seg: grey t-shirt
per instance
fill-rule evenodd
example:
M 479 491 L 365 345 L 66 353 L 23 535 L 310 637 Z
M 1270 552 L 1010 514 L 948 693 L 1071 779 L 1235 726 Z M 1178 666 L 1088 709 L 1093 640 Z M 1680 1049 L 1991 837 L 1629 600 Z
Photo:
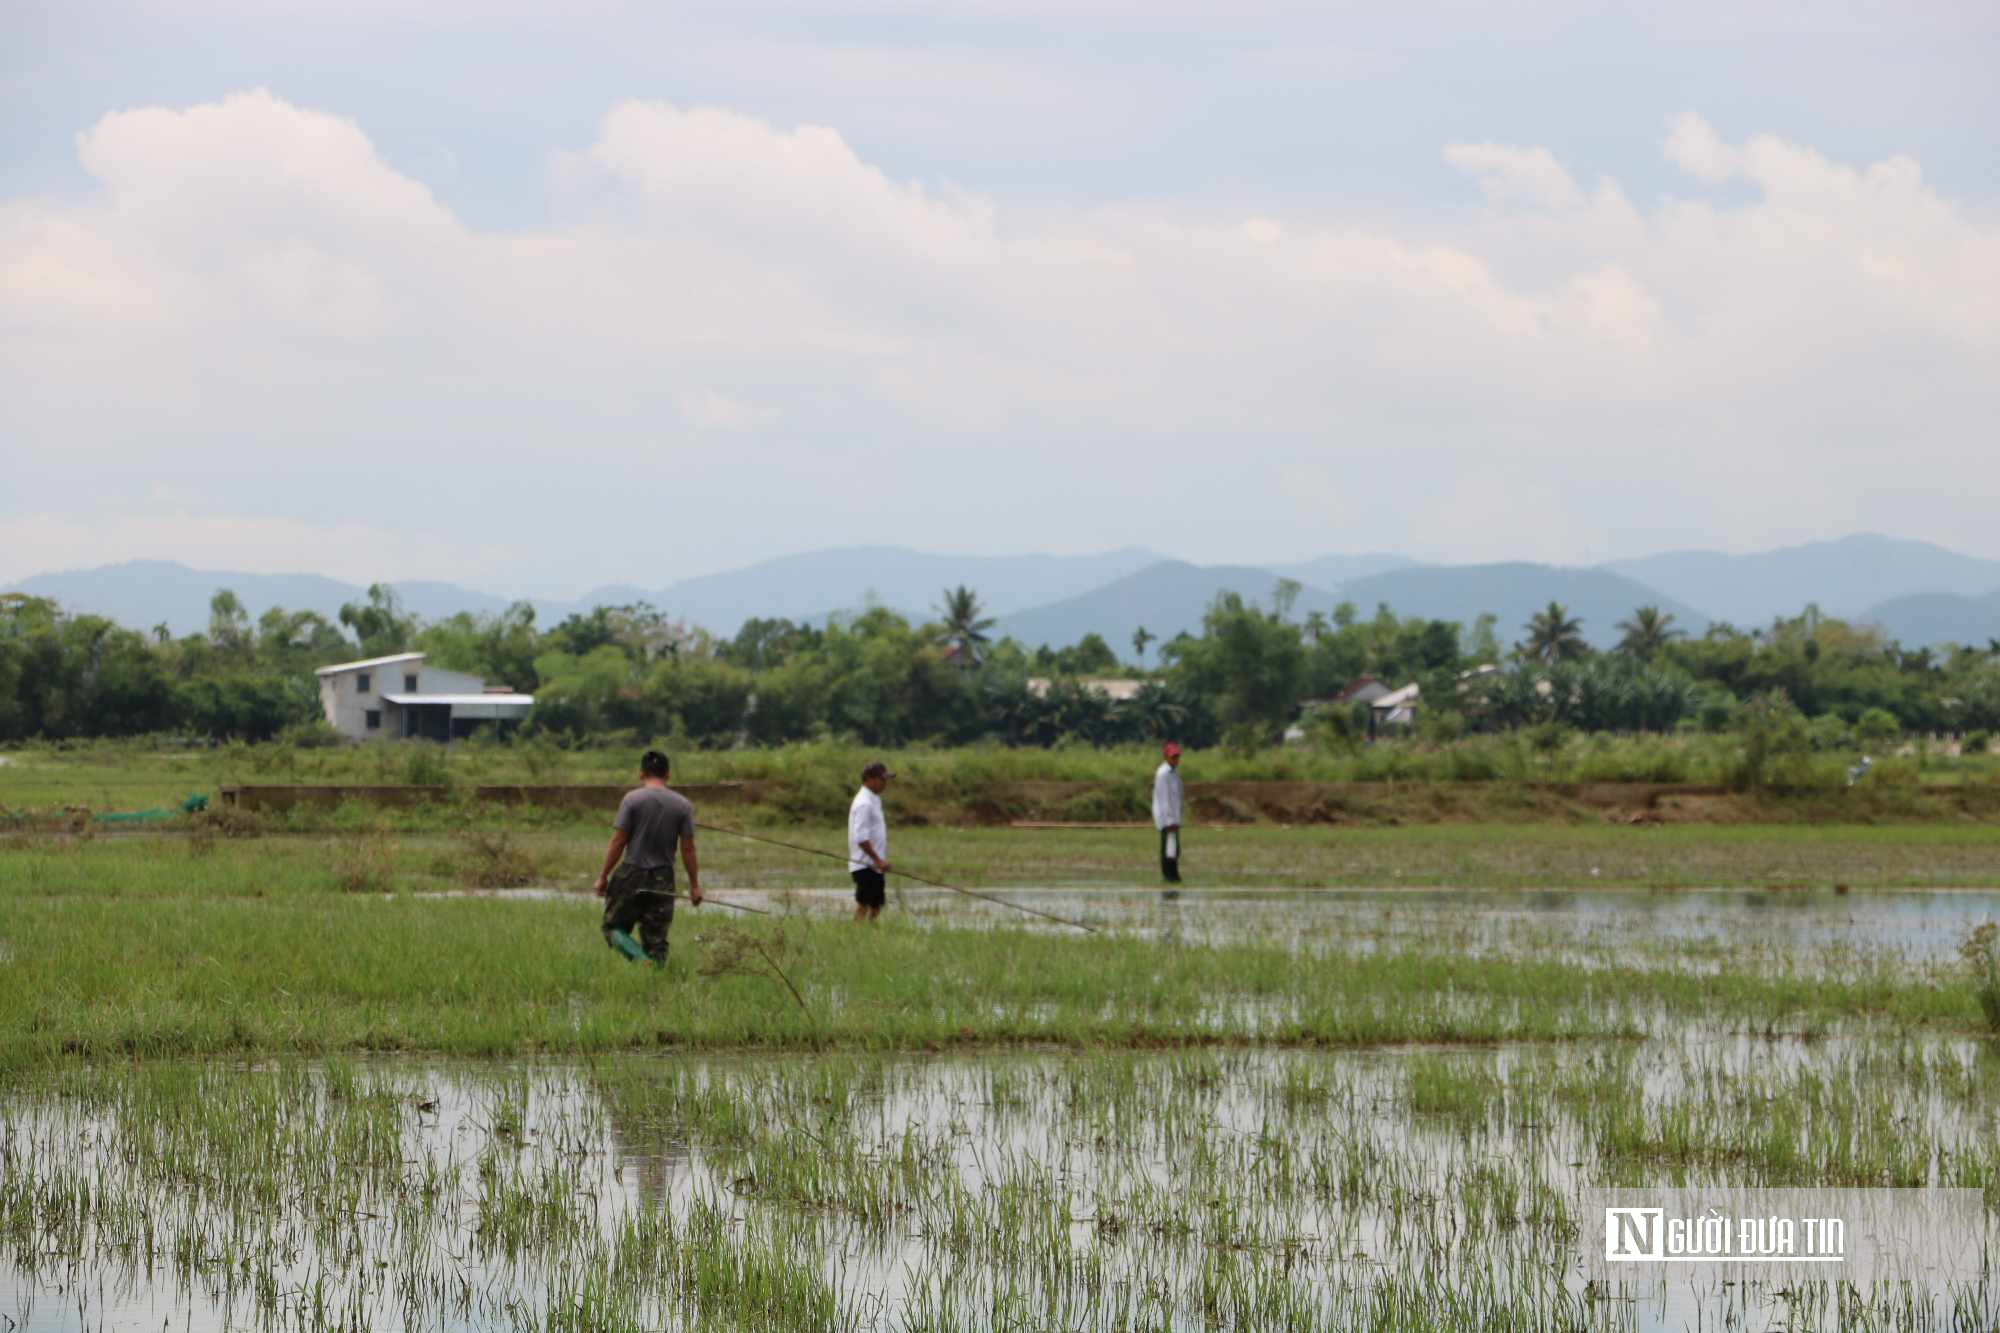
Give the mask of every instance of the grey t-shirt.
M 694 813 L 690 802 L 679 794 L 668 789 L 643 786 L 629 792 L 623 797 L 614 822 L 614 829 L 629 834 L 623 862 L 637 869 L 671 868 L 679 840 L 684 836 L 692 838 L 694 831 Z

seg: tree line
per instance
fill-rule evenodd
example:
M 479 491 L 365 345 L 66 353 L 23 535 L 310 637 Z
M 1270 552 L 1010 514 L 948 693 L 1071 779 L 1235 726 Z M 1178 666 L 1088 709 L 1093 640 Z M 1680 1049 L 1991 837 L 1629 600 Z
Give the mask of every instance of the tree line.
M 380 584 L 333 618 L 272 609 L 252 621 L 232 591 L 217 591 L 204 632 L 175 637 L 162 625 L 147 635 L 19 593 L 0 596 L 0 741 L 162 734 L 211 739 L 325 738 L 313 668 L 342 660 L 421 649 L 432 663 L 537 694 L 528 729 L 573 742 L 673 735 L 704 746 L 768 744 L 833 735 L 876 745 L 993 741 L 1022 746 L 1126 743 L 1171 736 L 1195 745 L 1272 743 L 1294 724 L 1327 741 L 1351 741 L 1365 730 L 1367 709 L 1339 699 L 1359 679 L 1421 686 L 1418 729 L 1430 738 L 1541 725 L 1610 732 L 1726 731 L 1774 699 L 1819 736 L 1989 731 L 2000 725 L 2000 644 L 1912 650 L 1812 609 L 1753 630 L 1720 624 L 1691 636 L 1655 607 L 1635 608 L 1611 651 L 1592 650 L 1576 617 L 1553 602 L 1504 641 L 1494 616 L 1461 624 L 1343 605 L 1299 610 L 1297 585 L 1282 581 L 1264 602 L 1225 592 L 1208 607 L 1199 631 L 1164 640 L 1142 628 L 1131 639 L 1130 666 L 1096 633 L 1060 650 L 995 639 L 974 590 L 946 589 L 926 622 L 879 607 L 822 624 L 754 617 L 724 639 L 644 605 L 600 606 L 543 629 L 525 602 L 493 615 L 460 614 L 426 624 Z M 1129 697 L 1115 699 L 1090 681 L 1112 675 L 1138 681 Z

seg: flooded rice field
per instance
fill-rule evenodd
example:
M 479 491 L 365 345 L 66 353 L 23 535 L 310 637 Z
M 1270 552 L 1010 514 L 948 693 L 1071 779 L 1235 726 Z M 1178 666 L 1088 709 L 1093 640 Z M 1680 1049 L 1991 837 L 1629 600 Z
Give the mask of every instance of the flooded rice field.
M 182 1064 L 70 1069 L 12 1086 L 0 1104 L 0 1311 L 0 1330 L 114 1329 L 1097 1328 L 1761 1328 L 1833 1326 L 1991 1328 L 2000 1296 L 1973 1280 L 1853 1291 L 1749 1283 L 1606 1286 L 1585 1277 L 1580 1193 L 1590 1184 L 1866 1185 L 1994 1190 L 2000 1159 L 2000 1059 L 1981 1042 L 1757 1039 L 1713 1034 L 1593 1046 L 1357 1052 L 1020 1053 L 969 1058 L 646 1058 L 507 1067 L 354 1061 L 260 1067 Z
M 2000 890 L 1823 891 L 1746 889 L 1308 889 L 1226 888 L 1187 889 L 1178 894 L 1109 886 L 1102 888 L 993 888 L 981 899 L 932 888 L 898 888 L 891 906 L 919 922 L 954 927 L 982 924 L 1061 930 L 1062 926 L 1021 916 L 1006 905 L 1014 902 L 1107 931 L 1192 945 L 1285 943 L 1293 947 L 1334 953 L 1445 947 L 1473 956 L 1548 958 L 1552 950 L 1582 964 L 1601 958 L 1628 960 L 1634 955 L 1677 956 L 1694 966 L 1756 952 L 1800 966 L 1848 966 L 1860 959 L 1927 965 L 1954 959 L 1967 932 L 1987 921 L 2000 921 Z M 852 894 L 836 890 L 717 889 L 713 897 L 762 911 L 842 918 L 852 911 Z M 577 896 L 527 888 L 491 895 L 549 899 Z
M 1038 979 L 1047 1008 L 1172 1002 L 1187 1021 L 1148 1026 L 1123 1048 L 1079 1026 L 1061 1047 L 1033 1035 L 932 1053 L 831 1050 L 857 1006 L 921 1008 L 967 956 L 1052 943 L 994 902 L 906 889 L 879 935 L 847 934 L 845 894 L 736 888 L 717 895 L 775 913 L 802 948 L 798 1049 L 760 1055 L 672 1052 L 488 1063 L 423 1057 L 47 1061 L 0 1075 L 0 1330 L 1135 1329 L 1989 1329 L 2000 1325 L 1992 1208 L 2000 1199 L 2000 1044 L 1907 1017 L 1955 962 L 1962 940 L 2000 911 L 1996 892 L 1189 890 L 1175 899 L 1131 889 L 995 890 L 1098 928 L 1100 940 Z M 1909 1282 L 1851 1285 L 1743 1278 L 1604 1281 L 1588 1265 L 1594 1190 L 1679 1187 L 1973 1190 L 1986 1201 L 1985 1271 L 1921 1271 Z M 1324 1007 L 1425 1008 L 1502 1037 L 1488 1046 L 1382 1045 L 1318 1024 L 1315 1044 L 1261 1045 Z M 702 971 L 736 932 L 710 909 L 676 927 L 681 971 L 589 1003 L 630 1008 L 744 1002 Z M 1184 984 L 1134 999 L 1079 969 L 1140 962 L 1129 989 L 1189 975 L 1210 945 L 1278 945 L 1294 978 L 1265 993 Z M 860 998 L 829 983 L 830 953 L 901 940 L 920 952 L 901 990 Z M 1850 1009 L 1802 1023 L 1785 995 L 1727 999 L 1724 988 L 1776 976 L 1805 994 L 1860 977 Z M 568 895 L 506 910 L 557 938 L 594 934 L 594 900 Z M 1334 990 L 1385 956 L 1408 961 L 1395 992 Z M 1533 987 L 1470 989 L 1464 957 L 1492 959 Z M 373 895 L 342 900 L 342 913 L 374 922 L 391 908 Z

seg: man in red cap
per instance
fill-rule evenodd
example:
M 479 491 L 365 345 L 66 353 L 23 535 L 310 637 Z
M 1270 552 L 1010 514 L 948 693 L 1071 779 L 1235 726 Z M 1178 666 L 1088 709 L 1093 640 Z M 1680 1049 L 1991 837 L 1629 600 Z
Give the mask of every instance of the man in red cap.
M 1153 788 L 1152 809 L 1155 824 L 1160 833 L 1161 849 L 1161 869 L 1164 880 L 1171 885 L 1181 883 L 1178 870 L 1179 838 L 1184 802 L 1184 790 L 1177 769 L 1181 756 L 1181 747 L 1171 740 L 1162 745 L 1163 761 L 1156 771 Z

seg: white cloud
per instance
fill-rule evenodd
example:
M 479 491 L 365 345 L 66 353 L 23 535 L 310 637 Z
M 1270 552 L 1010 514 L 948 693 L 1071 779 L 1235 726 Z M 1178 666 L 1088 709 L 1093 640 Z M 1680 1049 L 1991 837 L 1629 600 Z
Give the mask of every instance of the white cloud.
M 1520 199 L 1551 208 L 1570 208 L 1582 202 L 1581 190 L 1547 148 L 1526 148 L 1489 144 L 1453 144 L 1445 150 L 1446 161 L 1477 176 L 1489 197 L 1499 203 Z
M 99 192 L 83 204 L 0 203 L 0 391 L 10 405 L 9 469 L 23 488 L 0 503 L 6 548 L 40 568 L 84 549 L 75 530 L 32 517 L 38 485 L 127 505 L 119 551 L 241 563 L 361 541 L 378 553 L 359 576 L 464 575 L 500 587 L 515 569 L 572 569 L 579 585 L 609 573 L 604 496 L 670 513 L 683 569 L 855 537 L 854 496 L 830 496 L 827 479 L 857 477 L 876 522 L 911 544 L 1085 549 L 1139 539 L 1216 559 L 1255 553 L 1201 549 L 1202 529 L 1149 533 L 1152 502 L 1223 465 L 1243 514 L 1217 515 L 1212 530 L 1318 531 L 1334 501 L 1294 479 L 1316 465 L 1354 494 L 1325 543 L 1472 558 L 1608 546 L 1619 519 L 1601 503 L 1549 512 L 1549 496 L 1630 490 L 1636 506 L 1664 486 L 1726 545 L 1741 517 L 1730 476 L 1807 474 L 1832 509 L 1878 491 L 1880 468 L 1960 468 L 1955 491 L 1909 513 L 1972 533 L 1973 494 L 2000 490 L 2000 465 L 1964 454 L 2000 402 L 2000 231 L 1927 187 L 1911 161 L 1850 166 L 1766 136 L 1733 145 L 1693 115 L 1674 122 L 1663 151 L 1689 175 L 1689 195 L 1642 213 L 1608 180 L 1586 192 L 1547 149 L 1459 143 L 1446 158 L 1481 179 L 1493 206 L 1401 224 L 1271 208 L 1197 218 L 1163 205 L 1035 209 L 879 170 L 831 126 L 778 126 L 729 110 L 632 101 L 610 108 L 591 147 L 556 164 L 556 223 L 529 231 L 474 231 L 382 159 L 354 123 L 257 92 L 198 107 L 110 114 L 78 141 Z M 201 490 L 193 515 L 117 494 L 125 476 Z M 1432 523 L 1431 492 L 1488 504 L 1487 522 Z M 495 527 L 543 536 L 551 553 L 489 540 Z M 1749 183 L 1754 197 L 1713 203 L 1711 185 Z

